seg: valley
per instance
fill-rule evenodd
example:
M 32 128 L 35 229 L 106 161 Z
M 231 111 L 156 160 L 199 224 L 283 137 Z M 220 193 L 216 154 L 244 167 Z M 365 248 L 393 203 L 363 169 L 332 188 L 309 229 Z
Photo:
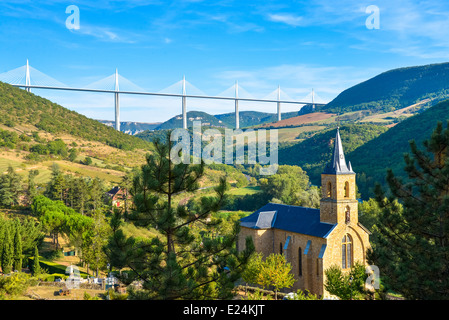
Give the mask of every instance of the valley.
M 106 224 L 113 222 L 115 209 L 123 210 L 123 197 L 118 200 L 122 208 L 116 207 L 106 193 L 116 186 L 124 190 L 134 187 L 133 180 L 146 162 L 146 157 L 160 151 L 155 143 L 156 139 L 165 137 L 168 131 L 181 127 L 182 116 L 178 115 L 162 123 L 121 123 L 122 133 L 111 127 L 111 122 L 90 119 L 23 90 L 0 83 L 0 110 L 5 116 L 0 121 L 0 173 L 3 181 L 18 176 L 20 196 L 11 201 L 1 194 L 3 188 L 0 184 L 1 218 L 9 221 L 30 219 L 46 225 L 39 242 L 41 265 L 59 272 L 53 273 L 63 278 L 62 271 L 70 264 L 80 265 L 84 276 L 94 277 L 94 268 L 104 277 L 108 272 L 105 261 L 98 263 L 82 251 L 88 251 L 70 231 L 61 232 L 61 240 L 56 246 L 54 235 L 58 227 L 53 225 L 53 217 L 46 217 L 47 211 L 36 215 L 32 200 L 41 194 L 61 201 L 71 213 L 80 211 L 87 224 L 94 219 L 107 230 Z M 355 105 L 335 107 L 336 101 L 316 110 L 308 106 L 295 112 L 283 114 L 283 120 L 277 121 L 277 114 L 240 110 L 240 121 L 243 130 L 277 130 L 279 146 L 279 170 L 272 176 L 260 175 L 260 164 L 211 164 L 206 166 L 204 174 L 197 182 L 199 190 L 190 193 L 189 188 L 174 195 L 173 202 L 190 209 L 213 198 L 222 178 L 226 177 L 227 195 L 219 210 L 214 215 L 214 219 L 224 219 L 224 230 L 230 230 L 232 223 L 250 214 L 268 202 L 318 208 L 322 194 L 320 177 L 325 165 L 331 157 L 336 127 L 340 130 L 345 153 L 357 175 L 358 198 L 363 204 L 373 197 L 375 183 L 385 184 L 386 168 L 393 168 L 398 176 L 405 176 L 403 154 L 409 151 L 409 142 L 412 138 L 419 143 L 431 134 L 438 121 L 448 120 L 449 100 L 444 100 L 445 94 L 442 89 L 434 93 L 426 92 L 396 103 L 388 102 L 382 97 L 366 102 L 365 96 Z M 200 121 L 205 129 L 217 129 L 219 133 L 233 128 L 233 113 L 213 115 L 204 112 L 188 111 L 188 122 L 190 129 L 194 121 Z M 121 231 L 133 239 L 151 239 L 161 236 L 157 230 L 133 224 L 124 214 Z M 51 296 L 53 291 L 44 292 L 33 286 L 27 296 L 40 295 Z M 75 249 L 82 253 L 76 257 L 61 256 L 61 252 Z M 25 256 L 30 263 L 36 259 L 28 248 Z M 90 294 L 105 298 L 104 290 Z M 347 90 L 365 89 L 366 83 Z M 345 92 L 335 100 L 340 101 L 348 94 Z M 396 78 L 394 71 L 390 75 Z

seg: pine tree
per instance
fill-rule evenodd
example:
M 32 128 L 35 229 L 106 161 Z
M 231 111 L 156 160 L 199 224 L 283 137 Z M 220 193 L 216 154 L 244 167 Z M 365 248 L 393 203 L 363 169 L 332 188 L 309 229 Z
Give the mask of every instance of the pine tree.
M 381 277 L 387 288 L 400 292 L 407 298 L 414 299 L 449 299 L 449 159 L 449 128 L 444 129 L 440 121 L 429 139 L 423 142 L 424 151 L 420 150 L 414 141 L 410 142 L 411 154 L 405 155 L 405 170 L 408 176 L 408 180 L 404 182 L 388 169 L 387 180 L 391 194 L 387 196 L 379 185 L 376 189 L 376 199 L 382 211 L 374 230 L 375 238 L 372 249 L 368 256 L 371 262 L 379 267 Z
M 20 175 L 15 172 L 13 168 L 10 165 L 7 170 L 7 173 L 0 176 L 0 204 L 6 206 L 12 206 L 18 204 L 19 202 L 20 193 L 22 189 L 21 183 L 22 179 Z
M 218 211 L 224 199 L 227 186 L 224 178 L 215 189 L 216 196 L 204 197 L 188 206 L 179 202 L 182 194 L 194 192 L 199 189 L 199 180 L 204 176 L 205 164 L 174 164 L 171 153 L 172 143 L 168 137 L 165 143 L 158 141 L 154 142 L 155 150 L 153 154 L 147 155 L 146 164 L 142 166 L 139 174 L 135 177 L 131 191 L 136 209 L 128 218 L 136 224 L 157 231 L 158 236 L 143 240 L 125 236 L 120 227 L 122 222 L 120 212 L 115 212 L 111 225 L 114 233 L 109 244 L 107 252 L 112 265 L 116 268 L 128 267 L 134 271 L 135 279 L 128 275 L 127 281 L 143 280 L 144 293 L 139 298 L 152 299 L 231 299 L 234 283 L 238 280 L 251 252 L 250 242 L 245 252 L 237 253 L 235 247 L 238 231 L 238 222 L 231 233 L 219 233 L 222 219 L 211 217 L 211 213 Z M 129 296 L 137 299 L 137 295 Z
M 83 258 L 88 264 L 89 268 L 95 269 L 97 277 L 99 273 L 100 269 L 106 269 L 107 262 L 107 258 L 104 252 L 103 247 L 107 245 L 107 242 L 110 235 L 111 230 L 109 226 L 103 213 L 99 210 L 95 210 L 93 213 L 92 218 L 94 222 L 90 231 L 87 236 L 83 237 L 83 241 L 82 248 Z
M 52 169 L 51 179 L 47 185 L 46 194 L 50 199 L 54 200 L 58 200 L 65 201 L 65 194 L 64 194 L 66 187 L 66 180 L 58 165 L 54 163 L 53 162 Z
M 28 174 L 28 187 L 27 192 L 28 190 L 28 198 L 30 203 L 32 202 L 33 198 L 37 195 L 37 191 L 36 187 L 35 178 L 39 173 L 39 171 L 37 170 L 30 170 Z

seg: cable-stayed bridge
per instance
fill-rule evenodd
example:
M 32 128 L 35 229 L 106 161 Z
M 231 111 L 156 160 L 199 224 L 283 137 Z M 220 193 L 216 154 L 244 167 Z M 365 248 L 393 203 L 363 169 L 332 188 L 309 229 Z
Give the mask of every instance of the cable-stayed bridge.
M 71 87 L 30 66 L 27 59 L 26 65 L 0 74 L 0 81 L 7 83 L 14 86 L 23 88 L 29 92 L 33 89 L 40 89 L 109 93 L 114 95 L 115 117 L 115 129 L 120 130 L 120 94 L 133 95 L 171 97 L 181 98 L 181 105 L 183 124 L 183 128 L 187 130 L 187 99 L 210 99 L 234 101 L 235 123 L 235 129 L 239 129 L 239 101 L 245 101 L 271 103 L 275 103 L 277 107 L 277 113 L 278 121 L 281 121 L 281 104 L 293 104 L 302 105 L 311 104 L 314 106 L 326 104 L 316 94 L 313 89 L 309 94 L 300 101 L 296 101 L 283 92 L 280 87 L 262 99 L 252 97 L 249 93 L 239 86 L 238 82 L 223 92 L 216 96 L 207 95 L 199 89 L 186 81 L 185 77 L 180 81 L 158 92 L 149 92 L 135 84 L 119 74 L 117 68 L 114 74 L 81 88 Z M 197 94 L 188 94 L 186 88 L 187 84 L 191 90 Z M 179 93 L 173 93 L 174 89 L 179 89 Z M 281 95 L 288 98 L 281 99 Z

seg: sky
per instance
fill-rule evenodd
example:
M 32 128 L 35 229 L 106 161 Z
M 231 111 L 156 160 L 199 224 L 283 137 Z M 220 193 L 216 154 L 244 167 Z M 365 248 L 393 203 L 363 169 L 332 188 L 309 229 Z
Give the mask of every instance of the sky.
M 402 0 L 386 1 L 343 0 L 339 1 L 316 0 L 306 1 L 181 0 L 175 1 L 147 0 L 123 1 L 118 0 L 80 1 L 1 0 L 0 5 L 0 74 L 24 66 L 27 60 L 32 68 L 31 78 L 37 80 L 41 76 L 35 69 L 70 87 L 112 86 L 113 75 L 118 69 L 121 90 L 137 88 L 149 92 L 181 93 L 181 80 L 184 75 L 187 82 L 187 94 L 203 94 L 213 96 L 234 96 L 234 85 L 238 81 L 240 97 L 266 98 L 275 99 L 278 86 L 282 89 L 281 99 L 299 101 L 310 99 L 313 88 L 317 102 L 329 102 L 344 90 L 390 69 L 449 61 L 449 3 L 443 0 L 423 1 Z M 181 99 L 175 98 L 133 96 L 121 94 L 120 99 L 120 121 L 161 122 L 181 113 Z M 94 119 L 114 120 L 114 99 L 112 94 L 98 94 L 37 89 L 32 92 Z M 187 109 L 205 111 L 213 114 L 233 112 L 234 102 L 192 99 L 187 100 Z M 240 103 L 240 110 L 276 112 L 276 105 L 272 103 Z M 297 111 L 301 106 L 282 104 L 283 111 Z

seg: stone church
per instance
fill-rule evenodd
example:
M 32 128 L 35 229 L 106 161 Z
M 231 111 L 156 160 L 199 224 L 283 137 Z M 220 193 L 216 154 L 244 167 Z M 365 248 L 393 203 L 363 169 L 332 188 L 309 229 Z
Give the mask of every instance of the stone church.
M 239 250 L 243 250 L 246 237 L 251 236 L 257 252 L 261 252 L 265 257 L 273 253 L 285 254 L 287 262 L 291 264 L 293 273 L 296 281 L 291 291 L 302 290 L 307 290 L 322 297 L 328 295 L 324 288 L 325 278 L 324 271 L 333 265 L 337 265 L 343 270 L 349 270 L 357 261 L 366 265 L 366 252 L 369 247 L 369 231 L 358 222 L 358 201 L 356 197 L 356 190 L 355 173 L 352 169 L 350 161 L 347 166 L 342 146 L 339 130 L 337 129 L 332 159 L 326 167 L 321 176 L 322 196 L 320 203 L 320 209 L 316 209 L 282 204 L 269 203 L 250 215 L 240 220 L 241 228 L 238 243 Z

